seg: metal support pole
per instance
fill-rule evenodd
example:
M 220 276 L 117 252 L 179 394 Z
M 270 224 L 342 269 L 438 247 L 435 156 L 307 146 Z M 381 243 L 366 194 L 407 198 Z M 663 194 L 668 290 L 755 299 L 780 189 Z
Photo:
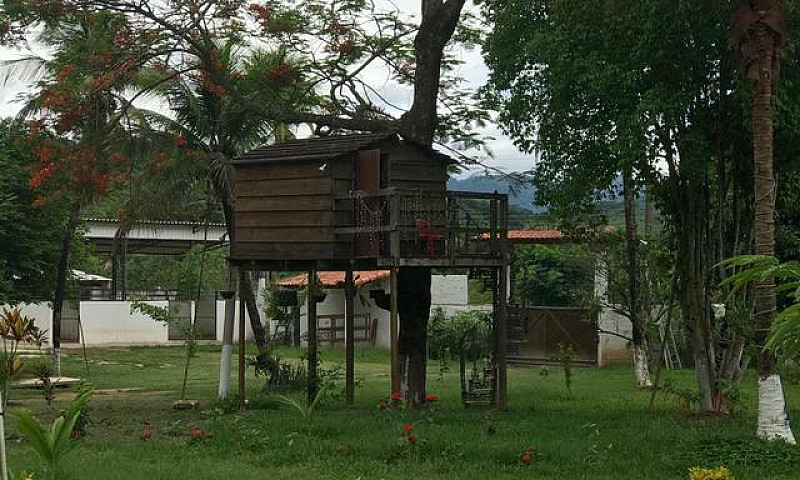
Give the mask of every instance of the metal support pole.
M 346 405 L 354 405 L 354 390 L 355 386 L 354 381 L 354 351 L 355 347 L 354 328 L 354 302 L 356 290 L 353 275 L 353 270 L 351 266 L 346 270 L 345 277 L 345 361 L 346 365 L 345 378 L 345 389 Z
M 399 345 L 398 340 L 399 328 L 398 305 L 398 286 L 397 267 L 392 267 L 390 271 L 390 337 L 391 359 L 391 389 L 392 393 L 400 392 L 399 354 Z
M 307 294 L 307 309 L 308 327 L 307 331 L 308 341 L 308 346 L 307 350 L 308 356 L 308 380 L 307 401 L 309 405 L 316 399 L 318 383 L 317 372 L 317 366 L 318 362 L 317 353 L 317 303 L 315 287 L 316 279 L 316 269 L 312 269 L 308 271 Z

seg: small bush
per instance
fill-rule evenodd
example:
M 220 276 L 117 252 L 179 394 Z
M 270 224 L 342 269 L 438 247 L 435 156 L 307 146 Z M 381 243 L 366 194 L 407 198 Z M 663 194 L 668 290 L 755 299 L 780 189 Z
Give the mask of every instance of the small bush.
M 689 480 L 735 480 L 727 468 L 721 466 L 714 469 L 708 469 L 696 467 L 690 468 Z

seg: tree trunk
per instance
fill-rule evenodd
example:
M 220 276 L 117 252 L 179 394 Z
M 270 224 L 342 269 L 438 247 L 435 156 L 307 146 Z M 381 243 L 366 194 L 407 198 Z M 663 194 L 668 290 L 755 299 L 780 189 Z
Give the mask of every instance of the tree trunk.
M 400 118 L 401 130 L 413 140 L 427 146 L 432 145 L 438 124 L 437 105 L 440 86 L 441 68 L 444 47 L 452 36 L 458 23 L 465 0 L 422 0 L 422 20 L 414 41 L 416 66 L 415 70 L 413 103 L 410 109 Z
M 755 36 L 759 46 L 763 47 L 763 53 L 767 58 L 761 58 L 758 80 L 753 82 L 754 92 L 752 111 L 752 124 L 754 151 L 754 187 L 755 207 L 754 228 L 755 254 L 760 255 L 774 255 L 775 247 L 774 230 L 775 183 L 773 169 L 772 61 L 775 50 L 774 40 L 763 24 L 759 22 Z M 782 439 L 790 443 L 796 443 L 788 419 L 781 379 L 776 370 L 774 354 L 762 349 L 759 358 L 759 408 L 757 434 L 762 439 Z M 755 286 L 755 316 L 758 345 L 763 345 L 776 315 L 776 303 L 774 278 L 768 278 Z
M 66 297 L 66 285 L 70 274 L 69 267 L 69 261 L 73 242 L 75 234 L 79 221 L 81 206 L 79 201 L 76 201 L 70 208 L 69 214 L 62 239 L 59 263 L 57 274 L 53 300 L 52 332 L 53 354 L 53 370 L 55 376 L 61 376 L 61 358 L 60 354 L 61 338 L 61 325 L 63 305 Z
M 718 383 L 716 379 L 716 361 L 710 315 L 708 248 L 709 242 L 707 213 L 710 207 L 708 195 L 708 184 L 705 171 L 688 169 L 679 173 L 674 156 L 675 144 L 671 132 L 668 130 L 662 133 L 666 162 L 669 168 L 670 201 L 675 220 L 677 235 L 677 258 L 676 271 L 678 275 L 678 293 L 683 321 L 689 337 L 699 394 L 701 411 L 710 412 L 714 410 L 715 400 L 718 396 Z M 680 144 L 677 145 L 681 158 L 689 158 L 690 152 L 680 152 Z
M 638 387 L 647 387 L 651 386 L 649 367 L 644 331 L 644 324 L 645 316 L 642 311 L 639 248 L 639 241 L 637 233 L 635 206 L 635 194 L 632 168 L 628 165 L 623 172 L 623 184 L 626 245 L 628 261 L 627 266 L 629 285 L 629 316 L 632 326 L 632 335 L 634 351 L 634 358 L 635 380 Z
M 268 341 L 269 339 L 261 321 L 261 317 L 253 291 L 250 278 L 247 272 L 243 270 L 239 270 L 240 291 L 241 299 L 240 301 L 244 301 L 249 317 L 254 340 L 259 352 L 256 359 L 259 364 L 263 366 L 270 364 Z M 215 183 L 215 190 L 222 206 L 228 238 L 232 240 L 235 229 L 235 220 L 233 204 L 232 204 L 230 191 L 226 189 L 225 185 L 220 185 Z
M 401 369 L 401 383 L 404 395 L 410 407 L 416 407 L 424 404 L 426 389 L 427 331 L 431 301 L 431 269 L 426 267 L 406 267 L 398 269 L 398 299 L 400 324 L 399 339 L 399 353 Z

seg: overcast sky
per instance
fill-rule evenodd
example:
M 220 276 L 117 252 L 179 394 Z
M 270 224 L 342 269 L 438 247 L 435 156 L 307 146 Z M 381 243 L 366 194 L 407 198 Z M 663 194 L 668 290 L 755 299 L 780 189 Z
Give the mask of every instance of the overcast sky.
M 510 140 L 501 134 L 497 126 L 491 125 L 484 130 L 486 135 L 496 138 L 488 144 L 495 158 L 484 162 L 505 171 L 522 171 L 530 169 L 533 163 L 533 158 L 518 151 L 513 145 Z M 410 105 L 412 97 L 412 91 L 409 87 L 400 85 L 389 79 L 386 73 L 379 68 L 372 68 L 365 72 L 366 78 L 383 96 L 396 105 L 406 107 Z M 484 84 L 486 80 L 488 72 L 479 50 L 470 51 L 463 49 L 456 53 L 464 63 L 459 69 L 459 74 L 468 81 L 470 85 L 476 88 Z M 14 115 L 20 107 L 19 97 L 29 90 L 30 86 L 18 81 L 11 79 L 0 90 L 0 115 L 5 117 Z M 418 16 L 420 0 L 396 0 L 392 3 L 405 12 Z M 7 59 L 18 57 L 20 53 L 7 49 L 0 49 L 0 59 Z M 481 157 L 486 155 L 469 152 Z

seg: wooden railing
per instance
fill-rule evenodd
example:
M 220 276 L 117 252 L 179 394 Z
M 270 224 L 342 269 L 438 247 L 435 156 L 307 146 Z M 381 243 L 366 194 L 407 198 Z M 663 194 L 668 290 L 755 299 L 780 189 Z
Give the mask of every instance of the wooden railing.
M 351 202 L 353 218 L 352 224 L 341 226 L 335 230 L 337 235 L 344 235 L 353 237 L 356 258 L 388 257 L 394 259 L 410 259 L 451 260 L 469 258 L 503 258 L 506 253 L 507 221 L 508 203 L 506 195 L 456 191 L 436 192 L 417 190 L 401 190 L 390 188 L 373 192 L 351 191 L 349 195 L 337 197 L 336 201 Z

